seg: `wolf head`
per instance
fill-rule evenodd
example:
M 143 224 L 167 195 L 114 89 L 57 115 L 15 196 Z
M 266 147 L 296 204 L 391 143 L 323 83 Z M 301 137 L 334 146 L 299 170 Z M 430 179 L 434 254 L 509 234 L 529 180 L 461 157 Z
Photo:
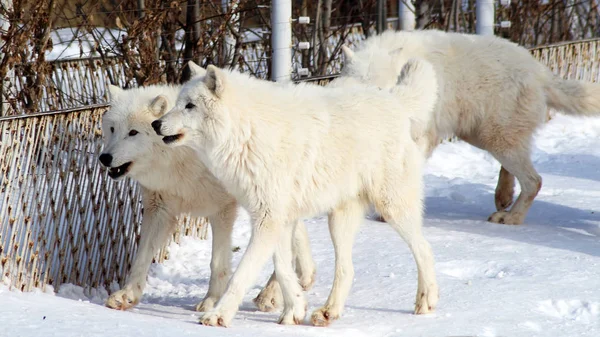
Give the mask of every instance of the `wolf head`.
M 119 179 L 128 174 L 135 175 L 135 171 L 147 170 L 152 158 L 162 145 L 161 139 L 156 136 L 151 127 L 151 122 L 165 113 L 173 104 L 174 98 L 162 93 L 167 87 L 155 86 L 125 90 L 115 86 L 110 86 L 110 108 L 102 118 L 103 151 L 99 157 L 100 162 L 109 169 L 109 176 L 114 179 Z
M 389 89 L 396 85 L 398 77 L 402 70 L 403 66 L 409 59 L 402 49 L 398 49 L 391 51 L 375 47 L 367 48 L 355 52 L 346 46 L 342 46 L 345 62 L 342 71 L 342 77 L 348 77 L 360 80 L 364 84 L 374 85 L 382 89 Z
M 162 137 L 157 136 L 152 128 L 151 123 L 165 114 L 174 104 L 181 86 L 156 85 L 124 90 L 112 84 L 109 88 L 110 96 L 110 108 L 102 118 L 103 147 L 103 151 L 99 158 L 100 162 L 109 169 L 109 176 L 114 179 L 118 179 L 128 175 L 135 179 L 139 174 L 150 171 L 160 158 L 168 155 L 169 150 L 162 141 Z M 201 77 L 206 71 L 190 61 L 189 66 L 192 72 L 192 76 Z
M 224 140 L 231 126 L 231 118 L 230 111 L 225 103 L 228 98 L 227 84 L 233 74 L 209 64 L 204 77 L 196 77 L 184 84 L 173 108 L 166 114 L 152 123 L 153 127 L 157 134 L 163 137 L 164 143 L 170 146 L 193 145 L 203 147 L 216 144 Z

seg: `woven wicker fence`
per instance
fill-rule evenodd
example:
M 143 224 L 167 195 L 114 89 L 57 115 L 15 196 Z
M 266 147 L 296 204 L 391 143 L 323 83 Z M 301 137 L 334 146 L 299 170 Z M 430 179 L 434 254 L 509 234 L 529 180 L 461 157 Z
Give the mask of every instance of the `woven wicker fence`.
M 119 182 L 112 181 L 96 161 L 101 147 L 100 121 L 106 105 L 97 105 L 81 108 L 22 116 L 0 116 L 0 274 L 3 282 L 25 291 L 50 284 L 56 287 L 65 282 L 93 287 L 106 286 L 115 281 L 122 284 L 136 250 L 141 220 L 141 201 L 138 185 L 127 179 Z M 598 81 L 600 63 L 598 50 L 600 39 L 534 48 L 532 54 L 563 77 Z M 207 226 L 203 219 L 182 219 L 174 241 L 182 235 L 205 236 Z M 119 74 L 119 64 L 95 64 L 101 73 L 81 72 L 97 79 L 108 71 Z M 103 91 L 83 86 L 72 86 L 73 94 L 88 93 L 91 97 L 99 94 L 104 95 Z M 336 76 L 325 76 L 306 80 L 324 85 Z M 168 254 L 164 248 L 155 258 L 161 262 Z M 85 101 L 89 104 L 97 101 Z
M 56 286 L 66 282 L 81 285 L 96 286 L 108 286 L 113 280 L 122 284 L 136 250 L 141 219 L 141 199 L 138 185 L 128 179 L 120 182 L 112 181 L 96 160 L 102 145 L 100 122 L 103 113 L 107 108 L 104 104 L 80 109 L 35 115 L 24 118 L 0 117 L 0 271 L 4 282 L 24 291 L 37 287 L 43 288 L 48 284 Z M 173 239 L 177 239 L 182 234 L 204 237 L 207 226 L 203 220 L 182 219 L 180 228 Z M 167 254 L 164 248 L 155 258 L 161 262 Z
M 555 73 L 561 77 L 568 79 L 575 79 L 596 82 L 600 81 L 600 39 L 587 40 L 561 43 L 547 46 L 539 47 L 531 49 L 532 54 L 539 60 L 546 65 Z
M 40 111 L 55 111 L 75 108 L 89 105 L 106 103 L 108 99 L 108 86 L 111 82 L 122 87 L 133 87 L 138 86 L 134 79 L 127 81 L 124 66 L 118 57 L 110 57 L 100 58 L 96 57 L 83 59 L 54 61 L 47 63 L 51 69 L 50 75 L 45 78 L 44 92 L 40 101 Z M 264 49 L 260 43 L 250 43 L 243 46 L 242 51 L 244 62 L 240 70 L 256 74 L 264 74 L 265 61 Z M 27 78 L 24 74 L 23 66 L 19 66 L 14 69 L 14 76 L 12 82 L 15 87 L 11 90 L 15 95 L 27 86 Z M 3 115 L 16 115 L 20 112 L 9 109 Z M 24 107 L 22 102 L 16 99 L 20 107 Z
M 102 104 L 107 102 L 108 94 L 107 87 L 111 82 L 123 87 L 133 87 L 137 86 L 134 79 L 127 81 L 124 67 L 119 58 L 115 57 L 101 57 L 83 59 L 54 61 L 47 63 L 51 70 L 50 74 L 44 78 L 44 90 L 39 106 L 39 111 L 55 111 L 96 104 Z M 244 43 L 240 51 L 242 61 L 239 70 L 263 78 L 267 77 L 268 56 L 261 42 Z M 23 66 L 16 66 L 12 76 L 12 87 L 7 90 L 13 94 L 9 101 L 18 102 L 16 110 L 10 109 L 1 113 L 5 116 L 19 114 L 26 110 L 23 101 L 16 97 L 28 83 Z M 343 34 L 337 30 L 329 39 L 327 49 L 328 58 L 334 54 L 339 46 L 340 39 L 345 35 L 345 42 L 351 45 L 358 43 L 365 38 L 361 24 L 349 25 Z M 328 65 L 327 69 L 328 73 L 338 73 L 341 69 L 341 57 L 338 52 L 335 57 Z M 294 65 L 301 64 L 301 53 L 294 51 Z M 387 25 L 391 26 L 391 21 Z
M 47 77 L 41 109 L 52 112 L 19 116 L 16 111 L 8 111 L 5 117 L 0 116 L 0 281 L 27 292 L 35 287 L 44 288 L 49 284 L 57 288 L 64 282 L 94 287 L 102 286 L 106 287 L 115 281 L 122 285 L 137 247 L 139 229 L 141 222 L 141 197 L 138 185 L 129 180 L 114 183 L 96 161 L 102 145 L 100 126 L 101 116 L 107 108 L 107 86 L 112 81 L 122 86 L 135 86 L 135 83 L 126 83 L 125 70 L 116 57 L 57 61 L 51 63 L 52 75 Z M 257 74 L 266 74 L 266 55 L 261 43 L 250 43 L 243 46 L 244 65 L 240 70 Z M 191 219 L 184 217 L 173 239 L 177 241 L 181 235 L 206 236 L 206 219 Z M 350 42 L 362 40 L 364 36 L 360 25 L 350 26 L 346 39 Z M 13 73 L 16 92 L 27 83 L 18 66 Z M 332 53 L 341 35 L 333 35 L 329 41 L 328 53 Z M 337 59 L 330 65 L 331 71 L 338 72 L 342 64 Z M 154 259 L 160 262 L 168 255 L 164 247 Z M 295 54 L 298 63 L 300 54 Z

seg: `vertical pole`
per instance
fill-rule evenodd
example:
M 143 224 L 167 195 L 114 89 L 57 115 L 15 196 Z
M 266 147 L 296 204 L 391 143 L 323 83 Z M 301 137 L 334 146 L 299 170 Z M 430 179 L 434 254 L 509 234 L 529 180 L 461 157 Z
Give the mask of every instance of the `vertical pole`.
M 377 7 L 376 26 L 376 30 L 377 34 L 381 34 L 384 30 L 384 24 L 385 18 L 382 16 L 384 16 L 384 12 L 383 8 L 385 3 L 384 0 L 377 0 Z
M 223 43 L 223 67 L 233 67 L 232 63 L 234 55 L 234 49 L 236 42 L 236 40 L 231 32 L 227 31 Z M 236 10 L 239 1 L 221 0 L 222 8 L 224 15 L 229 13 L 230 10 L 232 13 Z M 239 30 L 240 27 L 236 27 L 239 23 L 239 14 L 233 14 L 229 21 L 233 22 L 230 27 L 235 27 Z
M 14 74 L 13 70 L 9 70 L 5 78 L 0 79 L 0 116 L 6 115 L 9 109 L 9 105 L 6 101 L 5 93 L 12 87 L 12 82 L 14 78 Z M 5 15 L 0 15 L 0 35 L 3 36 L 7 33 L 10 28 L 10 22 L 9 18 L 4 16 Z M 1 0 L 1 6 L 8 12 L 12 11 L 13 7 L 12 4 L 12 0 Z M 0 39 L 0 59 L 6 57 L 2 51 L 6 48 L 6 44 L 10 42 L 6 39 Z
M 201 30 L 200 15 L 200 1 L 196 0 L 194 4 L 193 11 L 194 22 L 193 25 L 193 32 L 192 36 L 194 43 L 198 43 L 200 39 Z M 199 65 L 202 65 L 202 61 L 203 57 L 204 56 L 199 53 L 198 53 L 197 49 L 193 51 L 196 55 L 195 63 Z
M 416 22 L 415 15 L 415 9 L 414 5 L 411 0 L 398 0 L 399 16 L 399 20 L 398 29 L 404 31 L 414 31 Z
M 292 0 L 273 0 L 271 4 L 271 27 L 272 67 L 271 76 L 273 81 L 283 82 L 291 80 L 292 62 L 292 35 L 291 24 L 292 4 Z
M 145 0 L 137 0 L 138 6 L 138 16 L 141 20 L 142 19 L 145 17 Z
M 301 67 L 304 68 L 309 68 L 310 64 L 310 55 L 309 53 L 310 49 L 306 50 L 302 50 L 301 62 Z M 301 16 L 307 17 L 308 15 L 308 0 L 299 0 L 299 1 Z M 301 36 L 306 36 L 308 37 L 306 25 L 301 25 Z M 312 29 L 316 29 L 316 27 Z
M 194 54 L 197 54 L 196 44 L 198 43 L 199 35 L 199 30 L 196 24 L 199 20 L 199 0 L 187 0 L 186 13 L 186 22 L 184 34 L 185 46 L 184 44 L 183 62 L 180 83 L 188 81 L 191 76 L 191 71 L 187 65 L 188 61 L 194 61 L 200 64 L 197 60 L 194 60 Z
M 481 35 L 494 35 L 495 8 L 493 0 L 476 0 L 476 34 Z

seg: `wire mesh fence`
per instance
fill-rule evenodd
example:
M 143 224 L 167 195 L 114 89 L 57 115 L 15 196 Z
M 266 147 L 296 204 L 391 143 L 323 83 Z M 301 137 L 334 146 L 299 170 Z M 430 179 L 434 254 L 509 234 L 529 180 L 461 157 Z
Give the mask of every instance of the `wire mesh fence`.
M 56 81 L 62 80 L 69 95 L 78 95 L 80 101 L 70 102 L 48 95 L 48 107 L 61 107 L 62 111 L 0 117 L 0 274 L 4 283 L 25 291 L 50 285 L 57 287 L 66 282 L 89 287 L 108 286 L 114 282 L 122 284 L 136 250 L 142 213 L 139 185 L 127 179 L 115 183 L 97 163 L 97 157 L 102 146 L 100 124 L 102 115 L 108 106 L 96 103 L 104 102 L 107 73 L 121 80 L 122 70 L 116 59 L 106 64 L 97 59 L 79 61 L 69 61 Z M 553 45 L 532 49 L 533 55 L 561 76 L 568 78 L 599 81 L 600 53 L 600 40 L 587 40 Z M 206 237 L 207 220 L 183 217 L 173 241 L 183 235 Z M 321 85 L 326 84 L 336 76 L 323 76 L 304 80 Z M 160 262 L 167 256 L 164 247 L 155 258 Z M 81 108 L 63 109 L 78 104 L 96 104 Z M 62 68 L 65 63 L 57 63 Z

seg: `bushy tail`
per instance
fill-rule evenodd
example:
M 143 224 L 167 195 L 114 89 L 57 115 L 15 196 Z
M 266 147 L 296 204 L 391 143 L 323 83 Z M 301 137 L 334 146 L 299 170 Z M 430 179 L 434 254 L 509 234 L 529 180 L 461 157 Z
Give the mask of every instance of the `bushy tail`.
M 432 64 L 422 59 L 411 58 L 407 61 L 398 77 L 397 85 L 392 89 L 392 93 L 397 97 L 402 105 L 410 111 L 412 120 L 425 124 L 428 124 L 438 100 L 438 82 L 436 74 Z
M 420 151 L 428 158 L 435 147 L 434 143 L 438 137 L 435 134 L 429 127 L 438 99 L 438 92 L 439 88 L 437 76 L 432 64 L 422 59 L 417 59 L 413 58 L 408 60 L 403 67 L 397 81 L 397 85 L 392 89 L 392 93 L 396 96 L 404 110 L 410 114 L 411 126 L 411 136 L 417 145 Z
M 567 114 L 579 116 L 600 116 L 600 84 L 586 82 L 574 80 L 566 80 L 557 78 L 553 78 L 549 85 L 545 88 L 548 106 L 561 112 Z

